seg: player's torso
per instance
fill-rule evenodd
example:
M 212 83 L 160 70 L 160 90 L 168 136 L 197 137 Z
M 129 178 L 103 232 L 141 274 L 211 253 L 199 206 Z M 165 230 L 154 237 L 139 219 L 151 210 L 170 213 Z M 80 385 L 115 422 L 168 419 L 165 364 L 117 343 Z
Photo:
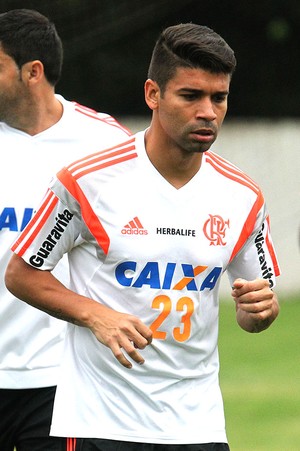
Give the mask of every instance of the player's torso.
M 206 164 L 189 183 L 179 190 L 170 185 L 153 167 L 146 157 L 140 156 L 114 177 L 104 175 L 97 187 L 97 193 L 92 206 L 109 238 L 109 248 L 106 256 L 99 257 L 89 245 L 77 248 L 72 251 L 74 287 L 114 309 L 136 315 L 153 329 L 154 346 L 163 347 L 168 346 L 176 352 L 176 346 L 190 345 L 186 354 L 187 362 L 194 353 L 200 361 L 214 352 L 217 336 L 218 306 L 218 288 L 221 276 L 228 263 L 249 212 L 247 208 L 236 211 L 237 196 L 231 196 L 236 188 L 221 177 L 221 181 Z M 85 270 L 88 277 L 81 279 Z

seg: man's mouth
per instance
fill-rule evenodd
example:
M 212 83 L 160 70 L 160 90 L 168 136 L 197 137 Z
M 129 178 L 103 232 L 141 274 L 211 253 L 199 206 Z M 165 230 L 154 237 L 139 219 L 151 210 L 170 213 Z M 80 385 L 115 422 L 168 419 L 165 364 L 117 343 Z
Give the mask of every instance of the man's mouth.
M 199 141 L 203 141 L 207 142 L 211 141 L 214 137 L 215 135 L 213 130 L 211 129 L 206 129 L 202 128 L 202 129 L 195 130 L 191 132 L 191 133 L 194 138 L 195 139 Z

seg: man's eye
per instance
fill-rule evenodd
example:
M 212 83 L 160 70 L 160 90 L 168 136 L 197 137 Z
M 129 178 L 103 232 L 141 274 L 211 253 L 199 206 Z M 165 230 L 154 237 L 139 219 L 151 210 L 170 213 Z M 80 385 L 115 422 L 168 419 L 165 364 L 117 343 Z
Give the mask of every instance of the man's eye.
M 182 94 L 182 97 L 186 99 L 187 100 L 192 100 L 196 99 L 197 95 L 196 97 L 196 94 L 191 93 L 189 94 Z
M 221 94 L 223 95 L 218 95 L 214 97 L 214 101 L 217 103 L 221 103 L 225 101 L 226 101 L 227 95 L 225 95 Z

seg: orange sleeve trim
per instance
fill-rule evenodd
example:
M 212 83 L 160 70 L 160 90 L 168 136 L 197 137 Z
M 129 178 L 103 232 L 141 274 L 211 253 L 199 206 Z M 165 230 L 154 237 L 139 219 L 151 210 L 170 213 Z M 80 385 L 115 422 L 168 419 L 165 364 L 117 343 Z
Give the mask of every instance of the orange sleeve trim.
M 259 186 L 248 176 L 243 172 L 233 165 L 232 165 L 225 160 L 215 154 L 211 152 L 207 152 L 206 157 L 206 161 L 217 171 L 226 177 L 243 185 L 254 191 L 257 195 L 260 191 Z
M 259 194 L 246 220 L 243 227 L 239 238 L 234 248 L 229 261 L 230 263 L 233 259 L 241 249 L 251 234 L 254 228 L 256 222 L 257 214 L 262 207 L 264 203 L 264 199 L 262 194 L 260 191 Z
M 105 117 L 99 117 L 99 113 L 97 111 L 90 108 L 82 105 L 76 102 L 73 102 L 76 111 L 87 116 L 100 121 L 124 131 L 128 136 L 132 136 L 132 132 L 126 127 L 122 125 L 113 117 L 109 115 Z
M 117 163 L 121 161 L 125 161 L 129 159 L 137 157 L 135 150 L 134 141 L 134 137 L 121 145 L 120 144 L 104 150 L 89 155 L 70 164 L 67 168 L 71 172 L 73 176 L 79 171 L 84 168 L 90 167 L 91 171 L 96 169 L 94 167 L 97 163 L 107 161 L 112 165 Z M 117 160 L 115 158 L 117 157 L 121 157 Z
M 32 219 L 25 228 L 11 248 L 14 253 L 19 246 L 21 248 L 16 252 L 21 258 L 36 237 L 38 233 L 49 217 L 54 209 L 58 202 L 58 198 L 49 190 L 41 206 L 37 212 Z
M 108 236 L 99 219 L 93 210 L 85 195 L 78 184 L 74 178 L 66 168 L 63 168 L 57 175 L 57 177 L 65 187 L 76 200 L 80 204 L 81 208 L 82 217 L 90 231 L 95 238 L 97 242 L 102 249 L 107 255 L 108 252 L 110 241 Z
M 270 234 L 269 236 L 270 228 L 270 220 L 269 215 L 267 218 L 268 228 L 266 236 L 266 244 L 270 254 L 274 269 L 275 273 L 275 276 L 279 276 L 281 274 L 278 261 L 276 256 L 274 248 L 272 243 L 270 240 Z
M 77 165 L 76 170 L 70 171 L 73 175 L 75 180 L 76 180 L 85 175 L 98 170 L 129 160 L 136 157 L 136 154 L 128 154 L 117 157 L 120 153 L 118 152 L 114 152 L 109 155 L 114 160 L 110 160 L 105 157 L 100 157 L 95 159 L 91 161 L 87 164 Z M 131 147 L 134 149 L 134 146 Z

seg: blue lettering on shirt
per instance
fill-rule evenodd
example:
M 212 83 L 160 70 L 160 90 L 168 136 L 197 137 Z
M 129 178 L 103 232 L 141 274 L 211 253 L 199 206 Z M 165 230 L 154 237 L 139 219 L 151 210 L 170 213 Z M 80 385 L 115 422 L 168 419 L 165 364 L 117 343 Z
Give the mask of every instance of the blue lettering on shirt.
M 16 232 L 21 232 L 26 226 L 32 217 L 33 215 L 33 208 L 25 208 L 23 214 L 17 218 L 17 214 L 15 208 L 11 207 L 5 207 L 2 211 L 0 215 L 0 231 L 4 229 L 8 229 L 9 231 Z

